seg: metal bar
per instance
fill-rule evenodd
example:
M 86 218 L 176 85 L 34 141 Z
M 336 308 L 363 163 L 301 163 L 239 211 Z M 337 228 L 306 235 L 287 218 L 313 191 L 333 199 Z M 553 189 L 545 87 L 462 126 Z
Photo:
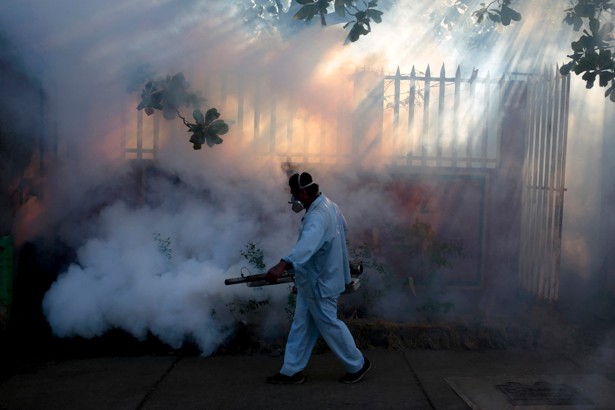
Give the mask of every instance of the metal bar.
M 528 222 L 529 233 L 527 236 L 527 258 L 526 262 L 527 282 L 527 289 L 534 293 L 538 293 L 537 278 L 537 264 L 538 232 L 538 202 L 539 200 L 537 191 L 528 187 L 529 195 L 529 217 Z M 531 139 L 528 166 L 529 186 L 533 186 L 537 184 L 538 172 L 538 162 L 540 127 L 540 84 L 537 84 L 535 78 L 530 88 L 532 95 L 532 114 Z
M 286 132 L 287 142 L 287 153 L 291 153 L 293 139 L 294 133 L 294 125 L 293 120 L 296 109 L 294 104 L 292 101 L 288 107 L 288 112 Z
M 241 75 L 238 80 L 237 101 L 237 118 L 238 128 L 242 131 L 242 135 L 243 134 L 245 102 L 243 77 L 242 79 Z
M 562 140 L 560 154 L 561 161 L 559 162 L 560 168 L 559 172 L 560 178 L 558 186 L 560 195 L 559 193 L 557 208 L 558 215 L 557 220 L 558 235 L 557 238 L 558 243 L 556 259 L 556 267 L 558 274 L 560 270 L 561 258 L 561 244 L 563 224 L 563 210 L 565 187 L 564 188 L 567 148 L 568 122 L 569 109 L 570 87 L 570 75 L 562 77 L 562 88 L 561 103 L 563 108 L 561 117 L 562 133 Z M 559 275 L 558 275 L 553 285 L 554 292 L 559 293 Z
M 466 167 L 472 167 L 472 159 L 473 158 L 472 149 L 474 139 L 472 131 L 470 132 L 467 139 L 466 144 Z M 476 86 L 475 75 L 476 71 L 474 71 L 470 82 L 470 89 L 469 91 L 471 104 L 471 112 L 474 112 L 475 100 L 475 92 Z
M 408 159 L 410 155 L 414 157 L 414 154 L 409 154 L 415 152 L 415 147 L 414 128 L 416 96 L 416 75 L 415 68 L 416 67 L 412 66 L 411 74 L 409 80 L 409 88 L 408 111 L 408 121 L 407 138 L 412 138 L 411 144 L 407 144 L 412 148 L 407 152 L 405 152 L 406 156 L 406 163 L 409 163 Z M 410 162 L 411 166 L 413 164 Z
M 125 159 L 126 146 L 127 132 L 128 122 L 127 120 L 126 109 L 122 110 L 121 123 L 120 143 L 120 147 L 122 154 Z
M 487 75 L 487 80 L 485 83 L 484 97 L 485 103 L 484 111 L 485 109 L 485 115 L 483 115 L 481 139 L 481 167 L 485 168 L 486 164 L 488 143 L 489 133 L 490 111 L 490 72 Z
M 143 111 L 139 109 L 137 116 L 137 145 L 136 150 L 138 159 L 142 158 L 141 150 L 142 152 L 143 124 Z
M 144 148 L 140 149 L 136 148 L 129 148 L 124 152 L 133 153 L 154 153 L 154 152 L 153 148 Z
M 393 123 L 393 128 L 395 134 L 398 129 L 399 125 L 399 121 L 400 99 L 400 69 L 398 65 L 396 75 L 394 81 L 394 97 L 393 110 L 394 114 Z
M 556 159 L 554 155 L 556 151 L 554 145 L 557 129 L 557 124 L 555 116 L 557 103 L 556 99 L 557 85 L 550 70 L 544 74 L 548 85 L 549 114 L 548 117 L 546 162 L 545 165 L 545 186 L 548 188 L 553 188 L 554 168 Z M 546 197 L 546 232 L 545 230 L 546 252 L 545 256 L 547 267 L 547 285 L 546 294 L 548 299 L 554 301 L 554 296 L 552 292 L 552 286 L 555 276 L 553 255 L 554 255 L 553 241 L 554 223 L 554 208 L 555 194 L 553 190 L 547 188 Z
M 228 82 L 228 77 L 227 73 L 223 73 L 220 80 L 220 102 L 221 106 L 225 106 L 226 104 L 227 97 L 228 93 L 228 87 L 227 80 Z
M 157 155 L 159 147 L 159 143 L 160 123 L 160 117 L 156 115 L 155 117 L 154 115 L 153 137 L 153 151 L 152 149 L 153 156 L 152 154 L 153 159 L 155 159 Z
M 520 254 L 520 270 L 522 277 L 522 282 L 526 289 L 532 291 L 532 272 L 531 268 L 533 264 L 532 254 L 534 234 L 533 223 L 534 215 L 535 191 L 529 187 L 532 185 L 534 174 L 534 162 L 536 134 L 536 89 L 530 77 L 527 89 L 528 95 L 527 114 L 528 118 L 526 151 L 524 163 L 524 193 L 522 215 L 522 230 L 521 235 L 522 239 Z
M 270 113 L 269 136 L 269 153 L 273 153 L 276 152 L 276 146 L 277 124 L 277 100 L 275 95 L 270 93 L 269 95 L 270 101 Z
M 255 87 L 253 102 L 254 109 L 253 116 L 253 141 L 257 142 L 260 138 L 260 123 L 261 107 L 260 88 L 257 83 Z
M 423 132 L 419 139 L 421 158 L 422 158 L 421 163 L 422 167 L 426 165 L 426 159 L 427 153 L 425 141 L 425 136 L 429 136 L 429 128 L 430 124 L 429 121 L 430 87 L 430 68 L 428 64 L 427 68 L 424 81 L 424 93 L 423 116 Z
M 458 154 L 459 132 L 459 119 L 460 113 L 459 106 L 460 108 L 461 73 L 460 66 L 458 66 L 456 71 L 454 84 L 454 94 L 453 117 L 452 144 L 452 166 L 457 167 Z
M 538 237 L 539 243 L 538 250 L 540 257 L 538 268 L 539 279 L 538 284 L 538 293 L 540 297 L 545 298 L 547 282 L 545 272 L 544 256 L 546 252 L 546 243 L 545 238 L 546 222 L 545 213 L 546 199 L 544 190 L 538 190 L 540 210 L 538 217 L 538 224 L 539 228 Z M 548 110 L 549 102 L 547 97 L 548 93 L 548 86 L 544 79 L 541 83 L 542 87 L 540 108 L 541 108 L 539 161 L 538 168 L 538 182 L 541 186 L 545 186 L 546 180 L 545 166 L 546 150 L 546 139 L 548 123 Z
M 401 143 L 400 142 L 399 119 L 401 99 L 400 95 L 401 93 L 400 70 L 399 65 L 397 68 L 395 80 L 393 82 L 394 93 L 393 110 L 393 128 L 391 132 L 390 146 L 390 150 L 391 154 L 392 162 L 395 163 L 397 158 L 401 155 L 403 160 L 403 152 L 400 148 Z
M 443 154 L 442 141 L 443 127 L 442 125 L 444 113 L 445 89 L 445 66 L 443 63 L 440 73 L 439 88 L 438 111 L 438 120 L 436 130 L 436 164 L 439 168 L 442 164 L 442 158 Z
M 309 116 L 308 111 L 304 112 L 303 121 L 302 128 L 303 126 L 303 145 L 302 152 L 303 160 L 306 164 L 308 161 L 308 157 L 309 139 L 308 130 Z

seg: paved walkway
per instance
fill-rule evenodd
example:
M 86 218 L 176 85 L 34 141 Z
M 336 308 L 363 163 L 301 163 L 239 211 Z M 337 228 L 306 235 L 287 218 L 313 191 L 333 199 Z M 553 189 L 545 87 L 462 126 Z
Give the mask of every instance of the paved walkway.
M 479 351 L 459 350 L 398 350 L 376 349 L 365 352 L 374 365 L 362 383 L 346 385 L 337 382 L 344 370 L 331 353 L 314 354 L 306 371 L 307 381 L 303 385 L 282 386 L 265 384 L 265 377 L 278 371 L 282 358 L 263 355 L 221 355 L 207 358 L 194 356 L 150 356 L 70 360 L 46 363 L 21 370 L 0 384 L 0 410 L 25 409 L 288 409 L 465 409 L 469 408 L 492 409 L 615 409 L 615 351 L 606 347 L 589 351 L 573 350 L 566 352 L 544 349 L 516 349 Z M 502 391 L 503 387 L 525 387 L 525 399 L 515 398 Z

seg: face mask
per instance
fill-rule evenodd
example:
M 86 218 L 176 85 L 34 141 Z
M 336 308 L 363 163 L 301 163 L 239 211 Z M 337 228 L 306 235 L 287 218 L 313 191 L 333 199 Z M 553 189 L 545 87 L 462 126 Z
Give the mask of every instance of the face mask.
M 304 210 L 305 208 L 304 204 L 293 196 L 291 196 L 291 200 L 287 203 L 292 204 L 292 210 L 296 213 L 298 213 Z
M 292 204 L 292 210 L 296 213 L 298 213 L 304 210 L 305 210 L 305 205 L 293 195 L 291 195 L 291 200 L 287 203 Z M 305 185 L 300 185 L 300 182 L 299 185 L 299 189 L 303 189 L 313 185 L 314 183 L 313 181 Z M 298 178 L 298 183 L 301 179 L 301 175 L 303 175 L 303 172 Z

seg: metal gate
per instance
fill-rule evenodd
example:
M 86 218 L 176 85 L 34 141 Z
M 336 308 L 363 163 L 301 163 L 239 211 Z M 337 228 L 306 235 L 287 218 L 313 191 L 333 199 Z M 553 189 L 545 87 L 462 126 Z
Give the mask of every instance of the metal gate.
M 461 67 L 457 67 L 454 76 L 447 75 L 443 64 L 438 75 L 432 75 L 429 64 L 424 73 L 417 73 L 413 65 L 410 75 L 402 75 L 399 70 L 393 75 L 385 76 L 385 106 L 391 110 L 385 110 L 384 120 L 384 146 L 390 163 L 394 165 L 461 169 L 465 168 L 490 169 L 497 167 L 500 154 L 500 133 L 499 114 L 505 77 L 492 79 L 489 73 L 484 77 L 478 77 L 478 70 L 472 70 L 470 78 L 462 78 Z
M 525 288 L 541 298 L 551 301 L 557 300 L 559 291 L 559 280 L 563 207 L 565 187 L 566 145 L 567 138 L 570 78 L 559 75 L 559 69 L 554 72 L 547 70 L 540 76 L 534 76 L 528 79 L 527 134 L 525 153 L 521 227 L 521 242 L 519 258 L 519 268 L 521 281 Z

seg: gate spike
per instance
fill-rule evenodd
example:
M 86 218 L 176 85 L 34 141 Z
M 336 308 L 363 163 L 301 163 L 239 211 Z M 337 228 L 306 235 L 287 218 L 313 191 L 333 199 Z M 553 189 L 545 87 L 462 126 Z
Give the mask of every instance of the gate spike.
M 474 81 L 477 77 L 478 76 L 478 72 L 479 70 L 473 67 L 471 77 L 469 81 L 470 83 L 474 82 Z

